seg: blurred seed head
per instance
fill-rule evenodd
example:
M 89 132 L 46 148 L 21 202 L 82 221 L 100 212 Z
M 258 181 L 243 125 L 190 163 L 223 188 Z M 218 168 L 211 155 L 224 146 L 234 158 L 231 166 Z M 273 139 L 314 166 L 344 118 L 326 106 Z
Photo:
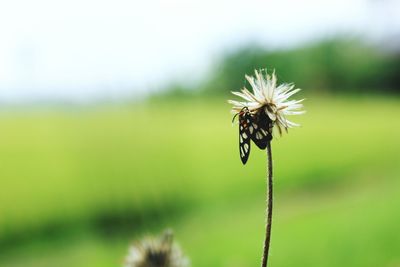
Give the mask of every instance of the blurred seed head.
M 189 261 L 183 254 L 181 250 L 177 244 L 173 240 L 173 235 L 172 231 L 168 230 L 163 233 L 161 237 L 157 238 L 152 237 L 148 237 L 134 244 L 130 247 L 129 252 L 126 258 L 124 267 L 189 267 Z

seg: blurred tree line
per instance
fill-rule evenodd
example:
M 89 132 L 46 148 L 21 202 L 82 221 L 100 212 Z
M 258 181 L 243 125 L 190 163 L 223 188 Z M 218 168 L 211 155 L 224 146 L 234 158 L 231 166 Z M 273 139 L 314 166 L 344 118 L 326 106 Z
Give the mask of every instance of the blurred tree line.
M 174 84 L 168 91 L 170 96 L 181 96 L 191 94 L 225 94 L 230 91 L 239 89 L 248 85 L 244 78 L 244 74 L 253 74 L 255 69 L 266 68 L 270 71 L 275 70 L 280 82 L 295 82 L 296 86 L 311 91 L 371 92 L 386 93 L 390 92 L 395 93 L 400 93 L 400 51 L 387 51 L 375 45 L 368 44 L 357 39 L 343 39 L 337 38 L 323 41 L 288 50 L 269 50 L 260 46 L 249 45 L 224 55 L 217 61 L 206 80 L 191 90 L 186 90 L 184 85 Z

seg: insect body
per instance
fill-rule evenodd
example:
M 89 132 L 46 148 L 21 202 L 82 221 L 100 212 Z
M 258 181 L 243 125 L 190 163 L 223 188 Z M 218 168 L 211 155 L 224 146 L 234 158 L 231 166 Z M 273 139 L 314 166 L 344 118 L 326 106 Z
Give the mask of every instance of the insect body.
M 252 114 L 246 106 L 240 112 L 236 114 L 234 118 L 238 115 L 239 125 L 239 147 L 240 157 L 243 164 L 247 164 L 246 163 L 249 157 L 250 151 L 250 139 L 261 149 L 265 149 L 267 145 L 272 139 L 271 128 L 272 130 L 272 122 L 269 118 L 266 113 L 261 110 L 258 113 Z

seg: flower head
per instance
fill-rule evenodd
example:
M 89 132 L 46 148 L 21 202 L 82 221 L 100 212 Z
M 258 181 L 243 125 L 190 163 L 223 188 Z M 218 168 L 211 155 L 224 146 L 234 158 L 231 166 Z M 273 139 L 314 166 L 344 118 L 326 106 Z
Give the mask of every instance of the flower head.
M 294 84 L 287 84 L 285 83 L 278 85 L 275 72 L 270 75 L 265 70 L 255 71 L 255 76 L 245 76 L 251 87 L 252 87 L 253 93 L 244 87 L 240 92 L 232 92 L 233 94 L 243 98 L 244 101 L 229 100 L 228 102 L 233 105 L 232 112 L 237 114 L 246 109 L 253 115 L 265 113 L 271 121 L 271 127 L 281 135 L 282 135 L 283 130 L 288 131 L 288 129 L 299 125 L 290 121 L 285 117 L 288 115 L 298 115 L 304 113 L 303 106 L 301 103 L 304 99 L 298 100 L 288 100 L 289 97 L 301 90 L 295 88 Z
M 146 238 L 130 247 L 128 256 L 126 258 L 124 267 L 188 267 L 189 263 L 188 259 L 184 256 L 177 244 L 174 244 L 173 240 L 173 236 L 171 231 L 167 231 L 159 238 Z

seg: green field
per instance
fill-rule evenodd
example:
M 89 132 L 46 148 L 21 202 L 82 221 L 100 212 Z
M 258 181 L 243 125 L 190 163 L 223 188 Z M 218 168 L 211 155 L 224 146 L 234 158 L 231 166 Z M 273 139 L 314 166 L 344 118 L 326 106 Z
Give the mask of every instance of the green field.
M 167 226 L 173 228 L 184 250 L 191 259 L 193 266 L 238 267 L 257 266 L 260 261 L 264 227 L 265 183 L 265 152 L 253 149 L 247 166 L 242 166 L 238 154 L 237 127 L 231 125 L 230 106 L 222 99 L 152 101 L 133 105 L 107 105 L 94 107 L 11 110 L 0 111 L 0 266 L 46 267 L 51 266 L 120 266 L 130 241 L 148 232 L 157 233 Z M 306 115 L 292 118 L 303 125 L 273 142 L 276 191 L 271 256 L 271 266 L 307 266 L 400 267 L 400 235 L 398 231 L 400 223 L 400 127 L 399 123 L 400 99 L 377 97 L 326 97 L 308 97 L 306 103 Z

